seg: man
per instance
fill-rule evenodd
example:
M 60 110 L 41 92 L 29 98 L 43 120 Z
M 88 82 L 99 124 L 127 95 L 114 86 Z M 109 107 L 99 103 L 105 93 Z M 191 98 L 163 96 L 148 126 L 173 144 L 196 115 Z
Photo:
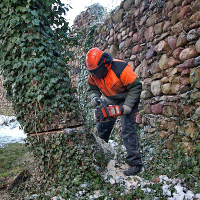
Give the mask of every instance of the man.
M 141 171 L 142 165 L 141 156 L 139 146 L 139 142 L 138 137 L 135 126 L 135 121 L 134 116 L 138 109 L 138 105 L 140 100 L 140 96 L 142 89 L 142 85 L 137 76 L 129 65 L 123 61 L 112 58 L 110 54 L 104 52 L 97 48 L 93 48 L 88 51 L 86 58 L 86 64 L 87 68 L 90 73 L 87 81 L 89 85 L 89 91 L 91 99 L 91 104 L 95 107 L 99 105 L 99 100 L 102 94 L 108 103 L 112 105 L 121 105 L 123 109 L 122 110 L 121 122 L 122 126 L 122 134 L 123 141 L 127 151 L 126 160 L 129 165 L 129 169 L 124 171 L 124 174 L 128 176 L 135 175 Z M 99 136 L 107 143 L 116 119 L 114 119 L 111 121 L 97 124 L 97 128 Z

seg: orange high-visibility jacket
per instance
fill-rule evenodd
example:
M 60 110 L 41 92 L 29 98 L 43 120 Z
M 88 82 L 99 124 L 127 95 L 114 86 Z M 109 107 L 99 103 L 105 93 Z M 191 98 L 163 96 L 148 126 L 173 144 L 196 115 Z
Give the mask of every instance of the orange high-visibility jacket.
M 88 79 L 87 81 L 89 85 L 89 89 L 88 91 L 90 94 L 91 99 L 96 96 L 97 97 L 101 97 L 101 93 L 109 99 L 117 103 L 118 102 L 122 102 L 132 108 L 139 98 L 142 90 L 142 85 L 137 76 L 133 71 L 133 69 L 128 64 L 123 61 L 115 59 L 113 59 L 113 62 L 107 67 L 108 71 L 107 75 L 103 78 L 98 78 L 91 74 L 89 74 Z

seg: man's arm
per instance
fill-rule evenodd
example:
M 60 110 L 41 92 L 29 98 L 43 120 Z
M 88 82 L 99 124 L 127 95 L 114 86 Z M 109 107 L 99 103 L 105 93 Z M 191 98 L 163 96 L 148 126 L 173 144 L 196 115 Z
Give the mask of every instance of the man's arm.
M 98 87 L 93 85 L 89 83 L 88 82 L 89 87 L 88 92 L 91 100 L 95 97 L 96 97 L 100 98 L 101 94 L 99 88 Z
M 90 74 L 88 77 L 87 82 L 89 87 L 88 92 L 92 105 L 95 107 L 98 102 L 99 97 L 100 99 L 101 94 L 99 89 L 96 85 L 95 81 L 92 79 L 92 75 Z
M 125 69 L 123 71 L 120 77 L 120 79 L 123 84 L 123 85 L 127 87 L 128 93 L 125 99 L 124 105 L 126 105 L 130 107 L 130 108 L 134 108 L 133 107 L 138 100 L 139 100 L 141 92 L 142 92 L 142 84 L 137 76 L 133 71 L 131 67 L 128 64 Z
M 142 84 L 138 78 L 138 76 L 133 83 L 127 86 L 128 93 L 124 104 L 130 107 L 131 108 L 133 108 L 134 104 L 137 102 L 140 97 L 140 96 L 142 89 Z

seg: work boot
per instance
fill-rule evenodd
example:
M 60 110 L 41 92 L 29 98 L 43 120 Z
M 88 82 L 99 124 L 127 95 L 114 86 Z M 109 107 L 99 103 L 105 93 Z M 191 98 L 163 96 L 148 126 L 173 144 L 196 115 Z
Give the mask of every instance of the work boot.
M 131 166 L 127 169 L 129 170 L 125 170 L 124 173 L 123 171 L 124 175 L 129 176 L 138 174 L 141 170 L 142 166 Z

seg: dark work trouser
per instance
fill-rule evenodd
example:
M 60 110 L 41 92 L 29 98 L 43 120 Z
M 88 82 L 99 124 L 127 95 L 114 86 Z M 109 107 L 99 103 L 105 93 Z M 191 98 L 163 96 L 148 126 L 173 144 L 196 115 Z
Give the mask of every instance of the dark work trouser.
M 121 134 L 124 144 L 126 148 L 127 153 L 126 158 L 127 163 L 131 166 L 142 165 L 140 150 L 138 135 L 136 129 L 135 124 L 135 120 L 134 116 L 138 109 L 139 101 L 138 102 L 133 108 L 132 111 L 129 115 L 122 115 L 121 118 L 122 131 Z M 107 142 L 108 142 L 112 129 L 115 123 L 116 119 L 114 119 L 114 120 L 103 123 L 98 123 L 97 126 L 98 133 L 100 138 Z

